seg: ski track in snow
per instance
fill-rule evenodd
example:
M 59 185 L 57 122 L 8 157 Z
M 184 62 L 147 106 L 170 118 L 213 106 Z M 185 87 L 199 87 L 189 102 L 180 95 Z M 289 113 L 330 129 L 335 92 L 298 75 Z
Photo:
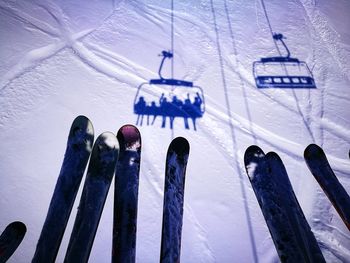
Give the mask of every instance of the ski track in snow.
M 53 44 L 37 49 L 33 50 L 26 55 L 14 68 L 9 70 L 7 74 L 3 78 L 4 80 L 0 83 L 2 87 L 0 91 L 6 88 L 7 84 L 17 77 L 18 77 L 37 65 L 44 60 L 53 56 L 63 49 L 66 48 L 72 48 L 76 56 L 84 63 L 96 71 L 120 82 L 129 84 L 131 86 L 135 86 L 146 79 L 144 74 L 130 74 L 128 70 L 132 69 L 132 72 L 141 72 L 148 73 L 152 71 L 143 68 L 107 50 L 100 48 L 93 44 L 88 44 L 91 49 L 103 54 L 102 57 L 97 57 L 90 49 L 86 48 L 84 44 L 79 41 L 96 30 L 96 29 L 87 30 L 74 34 L 70 37 L 66 25 L 62 22 L 58 22 L 61 28 L 60 32 L 64 35 L 66 40 L 57 44 Z M 298 114 L 300 110 L 293 108 L 299 105 L 285 104 L 285 102 L 291 101 L 291 97 L 282 90 L 278 90 L 277 97 L 282 98 L 282 100 L 278 100 L 262 91 L 255 88 L 254 84 L 250 83 L 245 79 L 246 83 L 252 93 L 253 92 L 263 94 L 273 101 L 283 105 L 293 113 Z M 350 142 L 348 133 L 345 133 L 346 129 L 338 125 L 337 125 L 335 130 L 334 126 L 329 120 L 322 122 L 325 128 L 334 134 Z M 243 76 L 234 70 L 233 65 L 226 60 L 225 66 L 230 66 L 239 77 L 243 80 Z M 114 61 L 105 61 L 107 56 L 111 56 Z M 55 20 L 60 21 L 58 17 L 53 15 L 53 11 L 51 11 L 51 15 L 55 16 Z M 29 15 L 26 15 L 27 20 L 31 19 Z M 116 71 L 116 67 L 121 70 Z M 248 131 L 253 129 L 248 127 Z
M 124 64 L 120 70 L 115 70 L 116 67 L 120 68 L 120 62 L 117 64 L 113 61 L 108 62 L 97 56 L 80 42 L 72 45 L 72 49 L 75 51 L 75 55 L 85 64 L 86 64 L 94 70 L 100 73 L 120 82 L 125 83 L 132 87 L 136 87 L 136 84 L 141 83 L 143 79 L 138 76 L 129 73 L 126 75 L 125 65 L 126 61 L 123 61 Z M 289 140 L 272 133 L 242 117 L 237 115 L 232 119 L 236 128 L 246 133 L 251 134 L 251 130 L 262 140 L 287 154 L 291 154 L 299 159 L 302 158 L 301 155 L 303 151 L 301 146 Z M 44 59 L 51 57 L 68 46 L 64 45 L 60 48 L 50 49 L 46 46 L 38 50 L 51 50 L 51 53 L 48 52 L 44 55 L 39 52 L 34 52 L 29 54 L 28 59 L 25 57 L 24 61 L 29 61 L 28 63 L 22 62 L 28 66 L 22 67 L 20 62 L 17 67 L 5 75 L 12 76 L 7 78 L 6 85 L 2 88 L 4 89 L 11 80 L 25 73 L 28 69 L 32 68 Z M 349 136 L 346 132 L 346 129 L 338 125 L 334 125 L 331 121 L 327 120 L 322 122 L 325 128 L 334 134 L 350 142 Z M 334 168 L 338 171 L 346 172 L 350 171 L 350 167 L 341 159 L 329 156 L 330 161 L 335 163 Z M 223 122 L 229 123 L 230 119 L 226 115 L 226 114 L 217 110 L 213 107 L 207 106 L 207 111 L 208 113 L 217 117 Z M 79 39 L 92 32 L 89 30 L 77 34 Z M 137 66 L 132 64 L 131 63 L 130 68 L 134 68 Z M 141 70 L 139 66 L 137 71 L 147 71 L 145 70 Z M 275 141 L 271 142 L 271 138 L 275 138 Z M 298 149 L 294 147 L 298 145 Z M 98 48 L 94 47 L 95 49 L 99 50 Z
M 316 222 L 319 224 L 323 225 L 323 228 L 328 230 L 330 232 L 335 232 L 343 238 L 348 238 L 348 233 L 341 230 L 337 227 L 331 225 L 323 222 Z
M 44 9 L 54 18 L 57 23 L 58 29 L 52 27 L 46 23 L 40 23 L 40 20 L 28 14 L 13 7 L 10 9 L 3 6 L 0 2 L 0 9 L 5 10 L 19 20 L 34 26 L 38 30 L 48 34 L 50 36 L 58 37 L 61 40 L 43 47 L 32 50 L 25 55 L 20 61 L 3 76 L 0 85 L 0 94 L 8 85 L 11 81 L 29 71 L 37 66 L 43 61 L 52 57 L 62 50 L 71 47 L 75 43 L 95 31 L 98 27 L 94 29 L 89 29 L 73 34 L 70 33 L 63 21 L 62 17 L 57 17 L 54 13 L 60 10 L 57 6 L 52 7 L 50 2 L 50 8 L 40 5 Z M 103 23 L 111 16 L 109 15 L 101 22 Z M 62 12 L 58 13 L 62 16 Z
M 72 48 L 76 56 L 83 62 L 99 73 L 106 75 L 120 82 L 126 83 L 131 86 L 135 86 L 145 79 L 145 74 L 152 72 L 107 50 L 101 48 L 93 44 L 88 44 L 91 49 L 86 48 L 84 44 L 79 41 L 96 30 L 96 29 L 85 30 L 81 32 L 73 34 L 69 34 L 67 27 L 61 20 L 63 19 L 54 15 L 54 11 L 51 9 L 50 14 L 54 17 L 60 27 L 60 34 L 64 35 L 65 40 L 55 44 L 51 44 L 47 46 L 30 51 L 14 68 L 10 69 L 1 82 L 2 90 L 13 80 L 31 69 L 44 60 L 53 56 L 65 48 Z M 240 123 L 235 123 L 236 127 L 243 131 L 260 130 L 257 134 L 261 139 L 267 142 L 266 138 L 275 138 L 279 143 L 273 144 L 275 147 L 295 156 L 299 156 L 302 151 L 298 150 L 289 151 L 288 149 L 293 149 L 296 144 L 269 132 L 260 127 L 254 127 L 255 124 L 236 115 L 236 119 L 240 119 Z M 250 89 L 250 91 L 263 94 L 273 101 L 278 103 L 297 115 L 301 111 L 296 109 L 290 104 L 285 104 L 285 102 L 291 101 L 291 97 L 281 90 L 276 91 L 276 96 L 283 99 L 278 100 L 262 91 L 255 88 L 255 85 L 251 83 L 240 74 L 234 71 L 247 85 Z M 350 137 L 344 128 L 328 120 L 322 120 L 322 126 L 335 135 L 350 142 Z M 226 124 L 230 121 L 224 113 L 219 113 L 215 110 L 208 107 L 209 113 L 226 120 Z M 342 160 L 329 156 L 337 163 L 335 169 L 346 172 L 350 169 L 341 167 L 348 167 L 341 164 Z M 36 19 L 22 12 L 15 12 L 16 16 L 23 15 L 31 24 L 35 24 Z M 133 72 L 142 72 L 142 74 L 132 74 L 128 73 L 129 69 Z M 41 24 L 36 27 L 45 32 L 48 30 L 43 29 Z M 99 53 L 101 58 L 94 54 L 90 49 Z M 284 145 L 287 141 L 288 148 L 278 146 Z M 227 66 L 234 67 L 227 61 L 225 61 Z M 106 61 L 108 56 L 114 60 Z M 51 30 L 57 36 L 57 30 Z M 116 66 L 122 73 L 115 70 Z M 265 138 L 264 134 L 269 134 Z M 57 11 L 58 7 L 53 10 Z M 102 23 L 106 21 L 105 18 Z
M 339 38 L 339 34 L 332 29 L 329 25 L 324 15 L 316 9 L 314 4 L 309 0 L 299 0 L 299 1 L 303 8 L 310 21 L 309 25 L 311 24 L 314 29 L 322 40 L 324 46 L 326 46 L 329 52 L 333 57 L 338 67 L 338 70 L 340 70 L 346 78 L 349 83 L 350 81 L 350 75 L 349 71 L 344 68 L 344 65 L 347 65 L 346 55 L 342 47 L 338 44 L 337 39 Z
M 61 36 L 60 31 L 50 25 L 50 24 L 46 23 L 42 20 L 36 18 L 18 9 L 14 6 L 10 4 L 7 7 L 4 3 L 0 3 L 0 9 L 4 11 L 10 16 L 24 23 L 29 26 L 46 34 L 49 36 L 56 38 L 60 38 Z
M 329 241 L 329 238 L 331 237 L 326 237 L 322 234 L 318 234 L 318 233 L 314 231 L 316 233 L 314 233 L 317 238 L 317 240 L 321 249 L 324 250 L 331 252 L 336 258 L 342 262 L 349 262 L 348 260 L 350 257 L 350 253 L 348 253 L 345 251 L 340 251 L 337 246 L 339 245 L 335 244 L 331 241 Z
M 145 78 L 140 75 L 130 74 L 126 69 L 137 69 L 136 72 L 149 72 L 149 71 L 125 59 L 119 59 L 116 54 L 112 58 L 120 60 L 116 63 L 115 61 L 108 61 L 96 55 L 91 51 L 80 41 L 86 36 L 92 33 L 95 29 L 87 30 L 71 35 L 67 27 L 59 16 L 53 14 L 58 8 L 49 12 L 56 19 L 60 27 L 60 31 L 64 36 L 65 40 L 58 45 L 51 45 L 34 50 L 30 52 L 12 69 L 4 77 L 5 81 L 1 83 L 3 86 L 0 92 L 6 87 L 11 80 L 23 74 L 44 60 L 53 56 L 61 50 L 65 48 L 72 48 L 75 54 L 82 62 L 98 72 L 120 82 L 129 84 L 129 86 L 134 87 L 141 82 Z M 214 115 L 228 124 L 232 121 L 235 127 L 241 131 L 250 133 L 253 129 L 255 134 L 260 139 L 285 153 L 300 159 L 303 151 L 302 147 L 297 144 L 270 132 L 239 116 L 235 115 L 235 118 L 231 120 L 225 114 L 207 106 L 208 113 Z M 323 126 L 328 130 L 341 138 L 345 138 L 350 144 L 349 136 L 345 128 L 338 125 L 333 125 L 331 121 L 327 120 L 322 122 Z M 330 161 L 334 163 L 333 168 L 338 171 L 345 172 L 350 172 L 350 167 L 344 160 L 329 156 Z M 291 101 L 290 97 L 285 91 L 279 90 L 277 96 L 283 99 L 282 101 Z M 95 45 L 91 45 L 92 48 L 107 55 L 113 53 L 102 49 Z M 297 115 L 299 111 L 294 108 L 290 104 L 285 106 Z M 264 93 L 256 89 L 252 83 L 245 83 L 255 92 Z M 281 103 L 281 101 L 270 97 L 271 100 Z M 28 14 L 26 19 L 31 19 Z M 57 11 L 62 16 L 61 11 Z M 225 65 L 230 65 L 227 61 Z M 271 143 L 271 138 L 275 139 Z M 117 66 L 120 70 L 116 70 Z
M 63 11 L 52 3 L 40 6 L 47 11 L 57 23 L 55 27 L 22 11 L 11 5 L 7 6 L 0 2 L 0 9 L 4 11 L 9 15 L 31 27 L 44 33 L 53 40 L 53 43 L 30 51 L 13 67 L 2 77 L 0 84 L 0 94 L 6 93 L 6 88 L 13 80 L 30 71 L 44 61 L 54 56 L 65 48 L 70 48 L 79 60 L 92 69 L 118 82 L 126 83 L 131 87 L 135 87 L 145 80 L 147 76 L 155 73 L 111 51 L 91 43 L 82 43 L 85 37 L 98 30 L 99 26 L 72 34 L 65 23 Z M 208 117 L 201 119 L 198 127 L 219 150 L 227 161 L 239 173 L 243 172 L 235 166 L 232 158 L 242 159 L 243 154 L 230 146 L 226 143 L 234 139 L 220 127 L 224 124 L 227 128 L 231 123 L 235 130 L 246 136 L 253 136 L 281 152 L 289 155 L 298 161 L 302 161 L 304 146 L 273 133 L 251 122 L 249 110 L 249 98 L 244 96 L 248 120 L 241 116 L 216 104 L 213 99 L 207 98 L 211 105 L 206 105 Z M 272 93 L 256 89 L 255 85 L 248 77 L 250 73 L 237 66 L 240 62 L 237 57 L 237 52 L 232 42 L 236 60 L 234 64 L 228 59 L 221 56 L 224 66 L 228 68 L 239 77 L 241 89 L 248 88 L 251 93 L 262 95 L 269 101 L 275 102 L 280 106 L 299 116 L 313 138 L 314 135 L 310 129 L 310 121 L 320 121 L 320 126 L 350 144 L 350 136 L 346 128 L 326 118 L 319 119 L 312 114 L 304 116 L 301 107 L 298 103 L 294 90 L 292 96 L 285 91 L 279 90 Z M 327 22 L 317 10 L 311 7 L 309 1 L 301 0 L 300 1 L 313 26 L 320 36 L 345 76 L 349 79 L 349 73 L 341 68 L 346 63 L 340 53 L 341 49 L 335 40 L 334 33 L 326 28 Z M 169 11 L 150 5 L 137 5 L 130 1 L 134 9 L 140 16 L 146 14 L 148 19 L 163 31 L 167 32 L 166 28 L 160 27 L 168 20 Z M 185 208 L 185 215 L 189 221 L 193 223 L 194 228 L 204 251 L 210 251 L 208 256 L 214 263 L 215 255 L 209 245 L 205 230 L 192 208 L 186 203 Z M 345 173 L 350 173 L 350 165 L 347 159 L 342 159 L 327 155 L 332 167 L 337 171 Z M 210 29 L 208 25 L 185 13 L 177 12 L 177 17 L 202 28 Z M 340 253 L 324 240 L 321 235 L 319 238 L 326 248 L 341 259 L 346 259 L 349 255 Z M 154 178 L 147 178 L 147 182 L 151 185 L 158 197 L 162 197 L 162 187 L 154 182 Z M 143 155 L 144 166 L 154 172 L 153 164 Z M 107 21 L 114 11 L 101 21 L 101 25 Z M 216 43 L 215 36 L 209 35 L 210 39 Z M 341 96 L 342 99 L 350 100 Z M 116 1 L 113 6 L 117 6 Z

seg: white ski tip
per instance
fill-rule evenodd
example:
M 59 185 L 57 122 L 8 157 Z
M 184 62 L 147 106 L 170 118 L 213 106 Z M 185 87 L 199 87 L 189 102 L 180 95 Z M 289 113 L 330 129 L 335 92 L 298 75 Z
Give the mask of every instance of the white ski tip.
M 110 149 L 119 149 L 119 143 L 115 135 L 111 132 L 103 132 L 99 137 L 99 138 L 98 142 L 99 146 L 105 146 Z

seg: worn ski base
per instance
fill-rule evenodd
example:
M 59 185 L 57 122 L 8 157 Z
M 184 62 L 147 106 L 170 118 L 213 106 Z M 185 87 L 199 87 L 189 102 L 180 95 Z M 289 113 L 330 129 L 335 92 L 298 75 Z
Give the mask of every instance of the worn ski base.
M 168 149 L 166 161 L 165 180 L 164 194 L 163 215 L 161 249 L 160 262 L 165 263 L 175 263 L 180 262 L 181 239 L 183 216 L 184 190 L 185 184 L 185 175 L 188 157 L 189 155 L 189 143 L 185 138 L 177 137 L 171 143 Z
M 348 194 L 337 178 L 329 164 L 326 156 L 322 148 L 314 144 L 310 144 L 304 151 L 304 157 L 308 167 L 311 172 L 327 196 L 337 211 L 343 221 L 350 231 L 350 198 Z
M 94 136 L 93 126 L 89 119 L 84 116 L 78 116 L 73 122 L 69 133 L 68 140 L 63 162 L 61 169 L 50 204 L 48 212 L 36 249 L 32 262 L 41 262 L 50 263 L 55 261 L 61 242 L 76 196 L 78 190 L 91 152 Z
M 126 262 L 130 263 L 135 262 L 136 250 L 136 238 L 137 216 L 138 193 L 141 149 L 141 138 L 140 133 L 136 127 L 132 125 L 125 125 L 119 129 L 117 136 L 120 145 L 120 149 L 115 178 L 114 209 L 113 239 L 112 254 L 112 263 L 118 263 Z
M 325 262 L 316 240 L 307 222 L 296 198 L 283 163 L 277 154 L 272 152 L 265 155 L 263 151 L 257 146 L 250 146 L 245 153 L 244 160 L 247 173 L 252 186 L 268 227 L 277 251 L 280 258 L 281 262 Z
M 0 263 L 4 263 L 5 262 L 10 258 L 22 241 L 25 235 L 26 231 L 26 227 L 24 223 L 17 221 L 15 221 L 8 225 L 2 233 L 0 237 Z
M 114 173 L 118 156 L 119 148 L 118 142 L 114 134 L 109 132 L 105 132 L 98 137 L 94 145 L 90 160 L 82 194 L 79 205 L 77 214 L 68 246 L 64 262 L 76 263 L 77 262 L 83 263 L 88 261 L 89 256 L 105 202 L 112 178 L 113 178 Z

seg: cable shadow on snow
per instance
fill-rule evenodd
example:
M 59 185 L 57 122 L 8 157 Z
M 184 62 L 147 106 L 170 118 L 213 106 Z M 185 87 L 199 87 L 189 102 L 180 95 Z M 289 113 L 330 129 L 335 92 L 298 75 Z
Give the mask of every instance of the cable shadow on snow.
M 240 171 L 240 166 L 238 161 L 237 144 L 236 136 L 235 132 L 235 128 L 232 122 L 233 117 L 231 113 L 231 107 L 229 99 L 229 94 L 227 86 L 225 73 L 224 69 L 224 65 L 220 43 L 219 29 L 218 28 L 215 10 L 213 0 L 210 1 L 212 16 L 213 14 L 214 31 L 215 29 L 217 48 L 218 54 L 221 74 L 223 87 L 225 96 L 225 101 L 227 110 L 227 114 L 229 118 L 229 123 L 230 131 L 232 139 L 233 147 L 233 154 L 234 164 L 238 173 L 239 177 L 240 185 L 241 187 L 242 197 L 244 201 L 244 206 L 249 235 L 250 243 L 252 247 L 252 251 L 253 257 L 255 263 L 259 262 L 258 260 L 256 244 L 252 225 L 250 212 L 247 199 L 247 196 L 244 184 L 244 179 Z
M 254 144 L 257 144 L 257 137 L 255 133 L 254 132 L 252 125 L 251 125 L 253 121 L 252 120 L 251 112 L 249 106 L 248 97 L 246 92 L 246 88 L 244 82 L 244 80 L 241 74 L 238 74 L 240 85 L 243 95 L 245 107 L 249 123 L 249 131 L 251 132 L 254 142 Z M 238 66 L 238 61 L 237 56 L 238 58 L 238 52 L 235 43 L 235 39 L 234 34 L 232 29 L 232 25 L 226 0 L 224 0 L 224 8 L 227 22 L 229 30 L 231 41 L 233 53 L 235 58 L 236 66 Z

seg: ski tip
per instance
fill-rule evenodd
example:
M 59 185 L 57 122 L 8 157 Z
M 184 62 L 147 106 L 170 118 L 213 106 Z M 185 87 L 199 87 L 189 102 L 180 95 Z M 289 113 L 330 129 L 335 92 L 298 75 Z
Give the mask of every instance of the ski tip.
M 272 152 L 269 152 L 265 155 L 267 159 L 267 160 L 276 161 L 283 163 L 282 160 L 279 155 L 275 152 L 271 151 Z
M 91 150 L 94 138 L 94 130 L 91 121 L 86 117 L 81 115 L 77 117 L 76 117 L 71 126 L 71 128 L 69 134 L 69 139 L 73 144 L 77 146 L 78 145 L 83 146 L 81 145 L 86 145 L 86 149 L 90 152 L 91 152 Z
M 325 156 L 323 149 L 319 146 L 315 144 L 311 144 L 307 146 L 304 152 L 304 159 L 306 160 L 313 159 L 315 157 Z
M 140 132 L 137 127 L 134 126 L 134 125 L 128 124 L 123 126 L 118 130 L 117 137 L 121 150 L 131 150 L 140 151 L 141 147 L 141 136 Z
M 94 131 L 92 123 L 86 116 L 80 115 L 74 119 L 74 120 L 71 126 L 72 126 L 72 129 L 76 129 L 79 128 L 85 131 L 90 134 L 94 134 Z
M 97 148 L 100 150 L 104 150 L 104 149 L 108 150 L 112 150 L 115 149 L 119 150 L 119 143 L 115 135 L 111 132 L 105 132 L 101 134 L 100 134 L 96 141 L 94 145 L 94 149 Z
M 100 175 L 102 170 L 115 168 L 116 163 L 118 159 L 119 153 L 119 143 L 114 133 L 108 132 L 104 132 L 97 138 L 94 144 L 90 160 L 88 169 L 88 173 L 91 171 L 99 171 L 97 172 L 90 172 L 96 175 Z
M 23 222 L 17 221 L 11 223 L 5 228 L 15 232 L 17 236 L 24 236 L 27 230 L 26 226 Z
M 250 145 L 246 150 L 244 156 L 244 162 L 246 166 L 250 164 L 251 162 L 255 162 L 256 160 L 261 158 L 265 156 L 265 155 L 261 148 L 255 145 Z
M 270 171 L 272 176 L 279 176 L 275 178 L 279 180 L 279 181 L 283 181 L 283 187 L 286 187 L 286 183 L 290 184 L 288 174 L 284 164 L 282 160 L 278 154 L 274 152 L 269 152 L 265 155 L 266 157 L 266 161 L 268 162 L 269 170 Z
M 261 148 L 255 145 L 250 145 L 246 150 L 244 156 L 244 160 L 246 172 L 248 177 L 251 182 L 254 180 L 257 173 L 261 167 L 260 168 L 261 162 L 265 159 L 265 155 Z
M 278 154 L 274 152 L 269 152 L 265 155 L 266 157 L 266 159 L 269 164 L 270 168 L 274 167 L 276 170 L 276 168 L 280 171 L 285 171 L 286 174 L 286 170 L 284 164 L 282 160 Z
M 81 115 L 77 116 L 74 120 L 73 123 L 82 122 L 90 122 L 89 118 L 83 115 Z
M 174 151 L 176 154 L 180 156 L 187 155 L 189 154 L 190 146 L 188 140 L 183 137 L 178 137 L 174 139 L 173 139 L 169 146 L 168 152 L 170 151 Z

